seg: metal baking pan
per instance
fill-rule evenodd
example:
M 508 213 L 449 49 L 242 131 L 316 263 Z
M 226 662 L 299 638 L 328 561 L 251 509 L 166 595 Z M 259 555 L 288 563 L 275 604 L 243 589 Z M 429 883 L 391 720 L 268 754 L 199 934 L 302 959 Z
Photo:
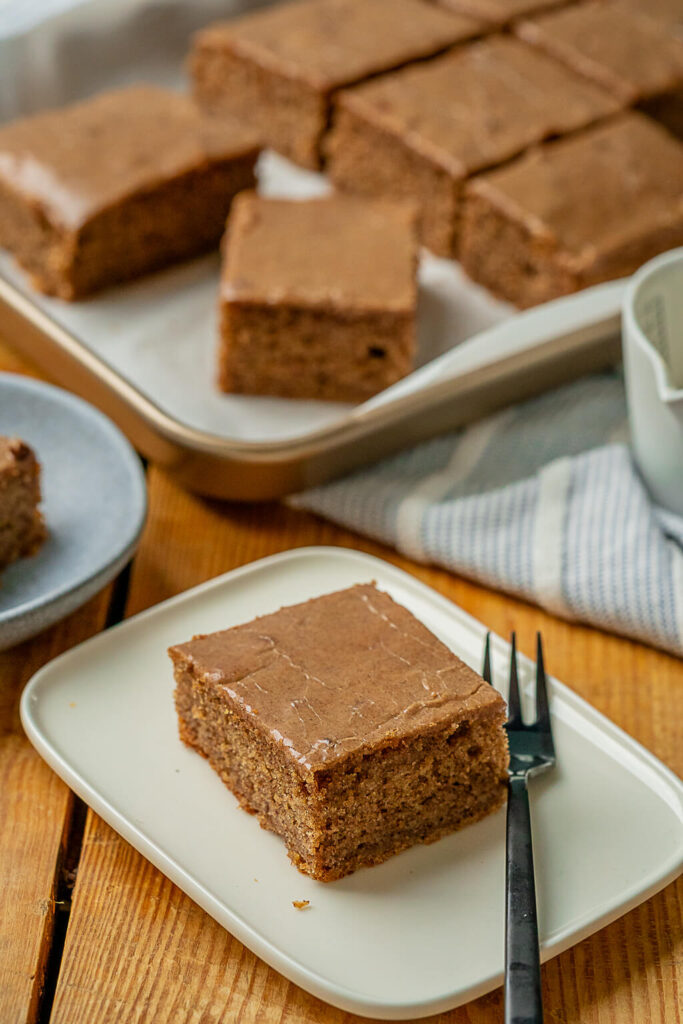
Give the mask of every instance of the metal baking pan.
M 269 500 L 329 480 L 353 468 L 583 374 L 612 365 L 619 357 L 619 311 L 624 282 L 613 282 L 520 314 L 498 302 L 464 278 L 456 264 L 425 255 L 420 268 L 419 370 L 363 405 L 221 395 L 214 383 L 215 303 L 219 259 L 212 255 L 71 305 L 33 293 L 7 256 L 0 256 L 0 334 L 58 381 L 93 402 L 114 419 L 141 452 L 170 471 L 187 488 L 214 497 L 245 500 Z M 0 14 L 0 120 L 63 104 L 112 86 L 141 80 L 182 87 L 182 64 L 192 30 L 217 17 L 258 5 L 245 1 L 127 0 L 114 6 L 104 0 L 81 0 L 68 10 L 9 34 Z M 323 177 L 299 170 L 273 154 L 264 154 L 259 167 L 260 186 L 266 193 L 301 196 L 319 193 L 327 187 Z

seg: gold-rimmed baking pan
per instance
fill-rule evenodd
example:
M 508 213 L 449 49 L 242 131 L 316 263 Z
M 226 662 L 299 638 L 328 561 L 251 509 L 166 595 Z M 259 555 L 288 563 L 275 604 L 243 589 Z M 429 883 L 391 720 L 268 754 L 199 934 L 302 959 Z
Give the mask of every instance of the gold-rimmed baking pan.
M 140 451 L 170 471 L 188 488 L 213 497 L 265 501 L 317 484 L 437 433 L 460 426 L 503 406 L 614 362 L 619 358 L 619 310 L 623 285 L 613 282 L 524 313 L 515 313 L 463 278 L 456 264 L 426 256 L 422 262 L 419 319 L 420 369 L 363 406 L 221 395 L 214 384 L 215 297 L 218 269 L 217 257 L 207 257 L 72 305 L 34 294 L 6 256 L 0 257 L 0 334 L 62 384 L 96 404 L 120 426 Z M 118 84 L 141 80 L 181 85 L 182 61 L 191 31 L 217 16 L 255 6 L 242 0 L 233 3 L 131 0 L 117 6 L 98 0 L 81 0 L 69 12 L 3 36 L 0 22 L 0 117 L 7 119 L 66 102 Z M 321 177 L 303 172 L 267 153 L 259 165 L 260 186 L 270 194 L 303 195 L 318 193 L 327 186 Z

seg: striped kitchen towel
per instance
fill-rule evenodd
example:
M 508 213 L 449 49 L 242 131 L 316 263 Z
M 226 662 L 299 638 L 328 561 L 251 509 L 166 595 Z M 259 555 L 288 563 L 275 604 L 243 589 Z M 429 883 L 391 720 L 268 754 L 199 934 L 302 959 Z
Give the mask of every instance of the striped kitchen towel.
M 683 520 L 654 507 L 629 454 L 623 381 L 619 373 L 607 373 L 589 377 L 509 409 L 464 429 L 435 439 L 333 483 L 296 495 L 291 503 L 391 545 L 417 561 L 433 563 L 534 602 L 564 618 L 583 621 L 683 655 Z

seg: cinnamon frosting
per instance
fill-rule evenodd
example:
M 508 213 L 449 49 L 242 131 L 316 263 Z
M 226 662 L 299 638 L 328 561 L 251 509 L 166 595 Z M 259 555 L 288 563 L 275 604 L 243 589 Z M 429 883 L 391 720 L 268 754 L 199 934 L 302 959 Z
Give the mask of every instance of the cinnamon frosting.
M 520 22 L 516 30 L 521 37 L 609 91 L 623 102 L 629 104 L 683 88 L 683 40 L 677 39 L 667 27 L 607 3 L 588 1 Z M 642 0 L 641 9 L 647 11 L 650 0 Z
M 53 222 L 66 229 L 78 229 L 96 213 L 132 195 L 207 164 L 207 160 L 227 159 L 255 151 L 259 146 L 251 129 L 205 116 L 187 97 L 152 86 L 136 86 L 105 93 L 68 107 L 28 117 L 0 128 L 0 182 L 42 207 Z
M 507 166 L 475 178 L 468 186 L 472 192 L 483 197 L 513 220 L 522 223 L 531 234 L 547 240 L 563 251 L 572 270 L 582 271 L 662 230 L 683 225 L 683 146 L 656 123 L 637 113 L 627 113 L 574 137 L 545 145 Z
M 475 710 L 490 709 L 491 713 L 501 715 L 505 706 L 501 696 L 441 642 L 407 610 L 371 584 L 359 585 L 281 610 L 241 626 L 202 637 L 169 649 L 173 660 L 190 668 L 194 675 L 221 692 L 226 703 L 286 751 L 301 772 L 324 769 L 348 755 L 367 751 L 430 729 L 457 724 Z
M 517 40 L 499 35 L 416 66 L 403 69 L 340 93 L 337 103 L 400 139 L 411 148 L 458 178 L 507 160 L 532 144 L 589 124 L 619 109 L 619 102 L 545 56 Z
M 231 212 L 221 290 L 223 300 L 337 309 L 344 311 L 412 311 L 415 303 L 417 247 L 412 206 L 399 203 L 363 199 L 341 194 L 304 201 L 264 198 L 252 193 L 242 193 L 235 201 Z
M 210 26 L 196 35 L 196 46 L 200 49 L 229 50 L 286 77 L 299 79 L 324 93 L 369 76 L 436 53 L 482 31 L 482 23 L 471 18 L 442 10 L 418 0 L 298 0 Z

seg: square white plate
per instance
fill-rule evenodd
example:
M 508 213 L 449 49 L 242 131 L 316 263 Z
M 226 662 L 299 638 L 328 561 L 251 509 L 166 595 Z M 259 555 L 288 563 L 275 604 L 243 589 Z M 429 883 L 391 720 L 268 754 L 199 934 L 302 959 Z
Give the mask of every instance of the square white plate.
M 373 557 L 343 549 L 317 547 L 286 552 L 233 571 L 155 607 L 67 652 L 35 674 L 22 696 L 22 721 L 31 741 L 59 775 L 110 824 L 224 926 L 272 966 L 305 989 L 343 1009 L 386 1019 L 412 1019 L 448 1009 L 499 985 L 503 969 L 504 812 L 429 846 L 416 847 L 382 865 L 325 885 L 304 877 L 288 862 L 282 842 L 243 811 L 205 761 L 178 740 L 168 646 L 317 595 L 371 579 L 409 609 L 469 664 L 479 669 L 486 629 L 457 607 L 409 575 Z M 544 959 L 555 955 L 653 894 L 681 871 L 683 843 L 683 785 L 666 767 L 563 685 L 552 680 L 551 695 L 558 768 L 531 784 L 539 907 Z M 493 645 L 494 680 L 507 680 L 508 646 L 496 638 Z M 528 692 L 534 666 L 521 658 L 521 686 Z M 311 908 L 298 913 L 291 901 L 309 899 Z

